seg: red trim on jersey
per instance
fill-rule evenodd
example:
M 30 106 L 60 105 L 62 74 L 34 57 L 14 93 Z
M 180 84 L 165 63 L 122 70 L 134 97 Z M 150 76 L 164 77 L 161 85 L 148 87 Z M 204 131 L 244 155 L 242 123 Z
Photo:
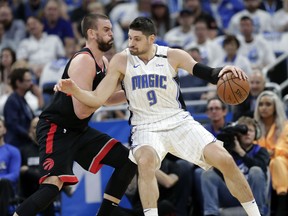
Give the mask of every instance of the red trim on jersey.
M 93 58 L 89 52 L 88 51 L 84 51 L 82 52 L 78 52 L 74 54 L 73 58 L 75 58 L 77 55 L 82 54 L 88 54 Z
M 46 140 L 46 154 L 52 153 L 53 151 L 53 143 L 54 135 L 57 129 L 57 125 L 53 123 L 51 123 L 49 132 L 48 132 Z
M 94 158 L 90 166 L 88 171 L 89 171 L 95 174 L 96 173 L 100 170 L 103 165 L 104 164 L 100 164 L 100 162 L 107 154 L 118 141 L 114 139 L 110 139 L 101 150 Z
M 78 183 L 78 178 L 76 176 L 70 175 L 60 175 L 62 176 L 58 176 L 61 181 L 66 185 L 72 185 Z M 46 175 L 42 177 L 39 180 L 39 184 L 42 184 L 45 180 L 46 179 L 50 176 L 48 175 Z

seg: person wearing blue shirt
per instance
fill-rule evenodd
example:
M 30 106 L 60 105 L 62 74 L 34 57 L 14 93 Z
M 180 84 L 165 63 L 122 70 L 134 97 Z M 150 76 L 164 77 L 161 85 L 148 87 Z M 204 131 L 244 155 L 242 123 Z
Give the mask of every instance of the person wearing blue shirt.
M 19 150 L 15 147 L 11 145 L 4 142 L 4 134 L 6 133 L 6 129 L 4 119 L 0 116 L 0 215 L 7 215 L 9 211 L 8 209 L 11 200 L 17 192 L 16 190 L 20 172 L 21 160 L 21 155 Z
M 216 0 L 213 1 L 209 0 L 203 0 L 205 1 L 201 1 L 202 5 L 202 9 L 207 13 L 212 15 L 216 20 L 217 24 L 221 29 L 225 30 L 228 26 L 230 20 L 233 15 L 242 10 L 244 10 L 244 6 L 243 1 L 239 0 L 220 0 L 222 1 Z
M 13 146 L 4 142 L 4 135 L 6 132 L 6 128 L 4 124 L 4 119 L 0 117 L 0 179 L 6 179 L 10 181 L 16 187 L 17 182 L 19 178 L 21 162 L 21 157 L 20 150 Z

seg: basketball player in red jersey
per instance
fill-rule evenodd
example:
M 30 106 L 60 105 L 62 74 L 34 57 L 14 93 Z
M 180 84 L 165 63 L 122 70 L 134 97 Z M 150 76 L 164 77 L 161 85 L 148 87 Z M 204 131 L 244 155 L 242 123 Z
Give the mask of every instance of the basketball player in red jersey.
M 136 171 L 136 165 L 128 159 L 129 150 L 115 139 L 88 126 L 88 123 L 95 109 L 80 102 L 75 98 L 58 91 L 54 97 L 50 105 L 41 113 L 39 122 L 37 126 L 37 137 L 40 148 L 40 163 L 42 175 L 40 189 L 23 202 L 17 210 L 14 216 L 30 216 L 35 215 L 44 208 L 56 198 L 64 184 L 74 184 L 79 181 L 72 171 L 73 161 L 75 161 L 88 171 L 95 173 L 100 169 L 103 164 L 109 165 L 115 169 L 106 187 L 102 204 L 98 212 L 97 216 L 109 216 L 117 206 L 131 180 L 134 176 Z M 113 36 L 111 23 L 106 15 L 91 14 L 84 17 L 81 24 L 83 34 L 86 39 L 86 47 L 75 54 L 67 64 L 63 74 L 62 78 L 70 78 L 82 88 L 88 90 L 94 90 L 105 76 L 108 62 L 103 53 L 107 51 L 113 46 Z M 123 93 L 108 99 L 107 104 L 111 104 L 126 101 Z

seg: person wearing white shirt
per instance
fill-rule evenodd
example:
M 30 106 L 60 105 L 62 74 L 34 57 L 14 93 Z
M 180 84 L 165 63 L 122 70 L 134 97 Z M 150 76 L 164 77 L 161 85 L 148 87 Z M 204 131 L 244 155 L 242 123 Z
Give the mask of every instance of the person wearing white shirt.
M 200 50 L 202 62 L 204 64 L 210 66 L 214 65 L 216 61 L 224 55 L 224 53 L 220 45 L 216 43 L 209 39 L 208 25 L 207 20 L 206 20 L 202 18 L 198 18 L 195 22 L 195 30 L 196 40 L 185 47 L 185 50 L 189 50 L 192 47 L 196 47 Z
M 43 25 L 39 19 L 35 17 L 29 17 L 27 20 L 27 28 L 30 35 L 29 38 L 24 39 L 19 45 L 16 54 L 18 60 L 27 60 L 30 65 L 33 69 L 34 72 L 37 77 L 40 77 L 42 69 L 45 64 L 65 55 L 65 51 L 62 43 L 59 37 L 55 35 L 47 35 L 47 33 L 43 32 Z
M 240 27 L 239 25 L 241 17 L 245 16 L 249 16 L 253 20 L 254 26 L 254 33 L 256 34 L 264 32 L 269 32 L 273 30 L 272 27 L 272 19 L 269 13 L 263 10 L 257 8 L 260 6 L 261 0 L 244 0 L 245 7 L 246 9 L 237 13 L 233 16 L 232 17 L 229 23 L 228 30 L 229 34 L 239 34 L 240 32 Z
M 224 38 L 223 43 L 223 48 L 225 52 L 225 55 L 220 59 L 216 62 L 214 66 L 217 67 L 223 66 L 228 64 L 233 65 L 240 67 L 243 71 L 245 71 L 247 75 L 250 75 L 252 72 L 252 68 L 250 63 L 248 59 L 244 56 L 238 53 L 238 50 L 240 46 L 241 46 L 239 41 L 236 36 L 232 35 L 228 35 Z
M 252 68 L 257 68 L 262 69 L 266 66 L 273 63 L 276 59 L 275 55 L 272 50 L 272 48 L 268 46 L 267 42 L 260 37 L 253 35 L 253 22 L 251 18 L 247 16 L 245 16 L 241 18 L 240 25 L 240 29 L 242 34 L 239 38 L 241 46 L 240 45 L 239 53 L 247 57 L 249 60 L 252 66 Z
M 273 28 L 278 32 L 288 32 L 288 0 L 283 0 L 283 8 L 276 12 L 274 15 L 272 19 Z
M 164 37 L 164 41 L 166 41 L 170 47 L 184 47 L 195 40 L 195 37 L 193 25 L 195 19 L 194 15 L 192 11 L 187 9 L 182 9 L 184 10 L 180 11 L 178 19 L 179 24 L 180 25 L 173 28 L 166 33 Z

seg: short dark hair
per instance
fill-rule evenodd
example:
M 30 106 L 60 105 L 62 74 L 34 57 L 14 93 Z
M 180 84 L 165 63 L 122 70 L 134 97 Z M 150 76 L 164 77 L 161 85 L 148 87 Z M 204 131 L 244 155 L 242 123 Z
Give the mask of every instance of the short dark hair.
M 81 30 L 82 34 L 86 40 L 88 37 L 87 33 L 88 29 L 97 29 L 97 23 L 99 19 L 108 20 L 110 19 L 106 16 L 107 15 L 102 14 L 91 13 L 85 16 L 84 17 L 81 22 Z
M 129 27 L 129 29 L 137 31 L 141 31 L 144 35 L 148 36 L 152 35 L 156 35 L 157 33 L 156 28 L 154 22 L 150 19 L 146 17 L 137 17 L 137 18 L 133 20 Z
M 234 35 L 227 35 L 223 41 L 223 47 L 226 45 L 231 43 L 234 42 L 236 43 L 238 49 L 240 47 L 240 43 L 236 36 Z
M 28 72 L 30 73 L 30 70 L 27 68 L 17 68 L 13 70 L 10 76 L 10 83 L 13 89 L 13 90 L 17 89 L 16 81 L 18 81 L 18 80 L 22 82 L 23 82 L 25 73 Z
M 218 97 L 211 97 L 213 98 L 209 98 L 207 101 L 207 107 L 211 101 L 216 100 L 220 101 L 222 110 L 226 110 L 227 109 L 227 105 Z
M 245 15 L 241 17 L 240 20 L 241 21 L 243 21 L 250 20 L 252 24 L 254 24 L 253 19 L 250 17 Z

